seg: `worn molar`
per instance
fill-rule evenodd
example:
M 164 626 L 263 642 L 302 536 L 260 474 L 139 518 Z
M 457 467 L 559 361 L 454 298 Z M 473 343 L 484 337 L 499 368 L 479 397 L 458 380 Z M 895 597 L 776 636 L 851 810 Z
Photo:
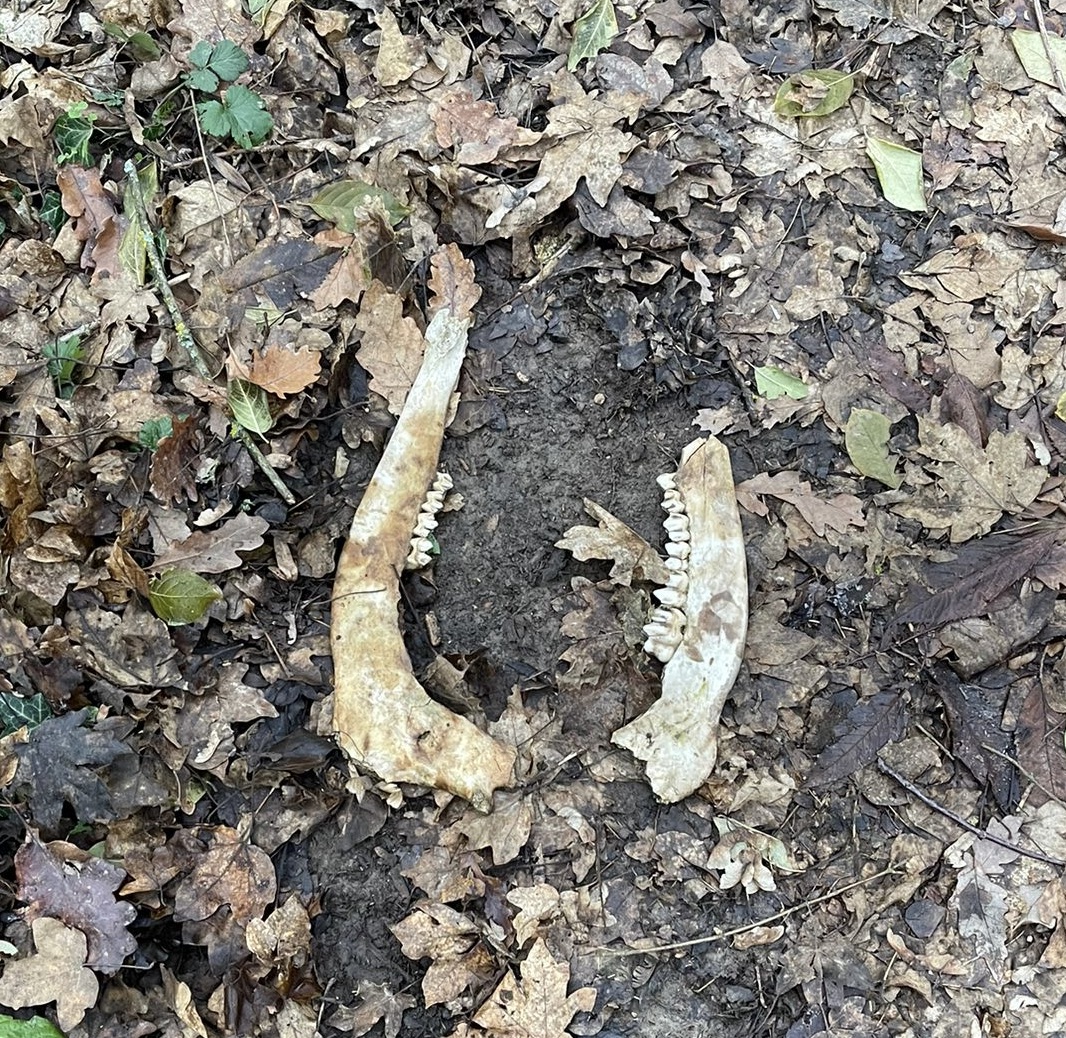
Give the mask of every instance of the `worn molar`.
M 436 516 L 443 506 L 446 495 L 453 485 L 452 479 L 448 473 L 440 472 L 427 494 L 417 519 L 412 536 L 410 548 L 404 564 L 404 570 L 415 570 L 427 566 L 432 559 L 433 542 L 428 535 L 439 526 Z

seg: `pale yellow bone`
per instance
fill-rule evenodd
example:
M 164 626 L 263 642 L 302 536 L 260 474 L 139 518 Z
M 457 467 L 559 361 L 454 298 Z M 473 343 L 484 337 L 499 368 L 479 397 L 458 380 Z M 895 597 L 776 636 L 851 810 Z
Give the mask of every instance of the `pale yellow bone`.
M 613 733 L 612 740 L 646 762 L 647 776 L 654 792 L 662 801 L 674 803 L 698 789 L 711 773 L 717 760 L 717 733 L 721 710 L 739 672 L 746 637 L 748 613 L 746 559 L 728 451 L 715 437 L 693 441 L 684 448 L 676 476 L 663 482 L 668 497 L 664 505 L 671 516 L 678 514 L 671 488 L 676 487 L 688 521 L 687 585 L 683 636 L 662 670 L 662 695 L 644 714 Z M 656 638 L 649 636 L 653 653 L 657 646 Z
M 399 577 L 427 490 L 435 477 L 446 414 L 465 354 L 469 319 L 456 319 L 446 308 L 437 313 L 426 332 L 426 348 L 422 366 L 406 400 L 395 429 L 356 512 L 334 583 L 331 639 L 335 677 L 333 726 L 339 742 L 355 763 L 389 782 L 408 782 L 450 791 L 470 801 L 478 810 L 490 811 L 494 789 L 510 784 L 516 751 L 491 738 L 474 724 L 429 698 L 414 676 L 399 625 Z

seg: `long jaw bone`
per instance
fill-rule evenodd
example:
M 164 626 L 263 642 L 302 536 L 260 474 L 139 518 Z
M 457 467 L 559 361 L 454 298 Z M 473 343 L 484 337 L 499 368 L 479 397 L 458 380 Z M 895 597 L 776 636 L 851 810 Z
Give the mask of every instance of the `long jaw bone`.
M 695 791 L 713 771 L 717 758 L 717 729 L 723 705 L 736 679 L 742 661 L 748 621 L 746 559 L 728 452 L 714 436 L 692 442 L 684 448 L 677 473 L 659 477 L 668 539 L 666 565 L 672 574 L 665 588 L 655 593 L 660 602 L 645 629 L 645 650 L 664 662 L 661 697 L 642 715 L 615 732 L 611 740 L 646 762 L 648 780 L 659 799 L 672 804 Z
M 339 563 L 334 585 L 331 638 L 335 677 L 333 724 L 339 743 L 355 763 L 389 782 L 408 782 L 449 791 L 464 798 L 481 811 L 491 810 L 493 790 L 511 783 L 516 751 L 491 738 L 472 723 L 431 699 L 414 677 L 399 622 L 399 578 L 424 499 L 436 472 L 447 410 L 465 354 L 469 319 L 458 319 L 442 308 L 427 327 L 425 357 L 393 433 L 356 512 Z

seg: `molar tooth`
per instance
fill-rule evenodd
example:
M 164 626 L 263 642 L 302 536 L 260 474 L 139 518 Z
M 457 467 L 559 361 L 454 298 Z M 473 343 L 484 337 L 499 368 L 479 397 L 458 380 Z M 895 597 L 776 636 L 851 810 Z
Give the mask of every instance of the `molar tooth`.
M 668 585 L 664 587 L 656 590 L 652 593 L 659 601 L 665 605 L 680 608 L 684 606 L 686 598 L 685 593 L 677 588 Z
M 669 556 L 683 560 L 689 557 L 691 550 L 689 541 L 668 541 L 665 546 L 665 550 Z
M 673 571 L 668 578 L 666 587 L 673 588 L 683 593 L 688 591 L 689 579 L 687 572 L 683 571 Z
M 658 476 L 656 479 L 657 484 L 667 492 L 676 491 L 676 481 L 675 474 L 671 473 L 666 473 Z
M 665 568 L 674 573 L 685 573 L 687 569 L 687 560 L 679 557 L 674 557 L 673 555 L 669 555 L 664 561 Z
M 663 521 L 663 526 L 667 533 L 670 540 L 677 541 L 686 541 L 690 540 L 690 525 L 686 516 L 681 513 L 672 513 Z

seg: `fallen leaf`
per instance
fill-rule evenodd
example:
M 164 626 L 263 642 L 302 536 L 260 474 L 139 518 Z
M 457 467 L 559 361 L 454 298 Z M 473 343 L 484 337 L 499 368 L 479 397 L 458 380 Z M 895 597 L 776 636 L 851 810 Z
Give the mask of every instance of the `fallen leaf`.
M 351 1033 L 354 1038 L 361 1038 L 380 1020 L 384 1020 L 383 1027 L 385 1038 L 397 1038 L 403 1025 L 403 1015 L 406 1010 L 414 1007 L 418 1002 L 412 995 L 392 992 L 388 985 L 360 982 L 357 993 L 361 1000 L 355 1007 L 342 1007 L 328 1019 L 329 1026 Z
M 889 420 L 881 413 L 867 409 L 855 407 L 851 411 L 845 431 L 845 447 L 852 462 L 863 475 L 876 479 L 893 489 L 899 486 L 902 481 L 888 452 Z
M 573 37 L 567 61 L 567 70 L 572 71 L 585 59 L 594 57 L 611 43 L 618 31 L 616 16 L 612 0 L 593 0 L 587 12 L 575 21 L 573 28 Z
M 492 812 L 489 816 L 469 810 L 453 827 L 465 836 L 469 847 L 476 849 L 491 847 L 494 865 L 499 866 L 515 859 L 528 840 L 533 819 L 533 813 L 528 798 L 518 793 L 502 793 L 497 798 Z
M 494 1038 L 565 1038 L 574 1015 L 579 1012 L 592 1012 L 597 994 L 594 988 L 585 987 L 567 995 L 570 972 L 570 965 L 555 960 L 542 938 L 538 938 L 520 967 L 521 977 L 512 972 L 508 972 L 488 1000 L 474 1016 L 474 1022 L 491 1033 Z
M 166 551 L 155 560 L 152 569 L 158 572 L 173 568 L 182 568 L 197 573 L 219 573 L 239 568 L 246 563 L 236 552 L 255 550 L 263 544 L 263 535 L 269 527 L 269 523 L 261 517 L 241 513 L 222 524 L 216 531 L 198 531 L 177 543 L 170 545 Z
M 320 369 L 321 355 L 317 350 L 277 343 L 267 343 L 261 352 L 253 352 L 248 380 L 275 395 L 283 397 L 303 391 L 317 379 Z
M 87 945 L 85 935 L 53 918 L 44 917 L 34 920 L 31 926 L 36 952 L 23 959 L 8 962 L 0 979 L 0 1003 L 15 1009 L 55 1002 L 58 1022 L 63 1031 L 70 1031 L 81 1022 L 87 1009 L 95 1005 L 99 991 L 98 981 L 90 969 L 85 968 Z
M 842 532 L 850 526 L 863 527 L 867 523 L 862 513 L 862 503 L 855 495 L 839 494 L 827 500 L 823 500 L 813 493 L 811 484 L 802 480 L 797 472 L 783 471 L 771 476 L 767 473 L 754 477 L 737 486 L 737 497 L 743 507 L 754 514 L 766 514 L 765 508 L 754 495 L 769 495 L 794 505 L 804 519 L 818 536 L 824 536 L 827 527 Z
M 554 546 L 570 552 L 581 561 L 592 559 L 610 559 L 613 563 L 609 578 L 618 585 L 629 586 L 634 580 L 651 582 L 664 585 L 670 574 L 656 550 L 633 530 L 591 499 L 585 498 L 583 503 L 586 510 L 598 523 L 597 527 L 579 525 L 569 528 Z
M 375 279 L 364 293 L 355 325 L 363 333 L 357 356 L 359 363 L 370 375 L 369 389 L 385 397 L 391 414 L 399 415 L 411 386 L 420 369 L 425 348 L 425 340 L 412 318 L 403 317 L 403 299 Z
M 927 206 L 922 175 L 922 157 L 920 153 L 889 141 L 874 137 L 866 137 L 866 151 L 874 165 L 885 198 L 892 204 L 909 211 L 924 212 Z

